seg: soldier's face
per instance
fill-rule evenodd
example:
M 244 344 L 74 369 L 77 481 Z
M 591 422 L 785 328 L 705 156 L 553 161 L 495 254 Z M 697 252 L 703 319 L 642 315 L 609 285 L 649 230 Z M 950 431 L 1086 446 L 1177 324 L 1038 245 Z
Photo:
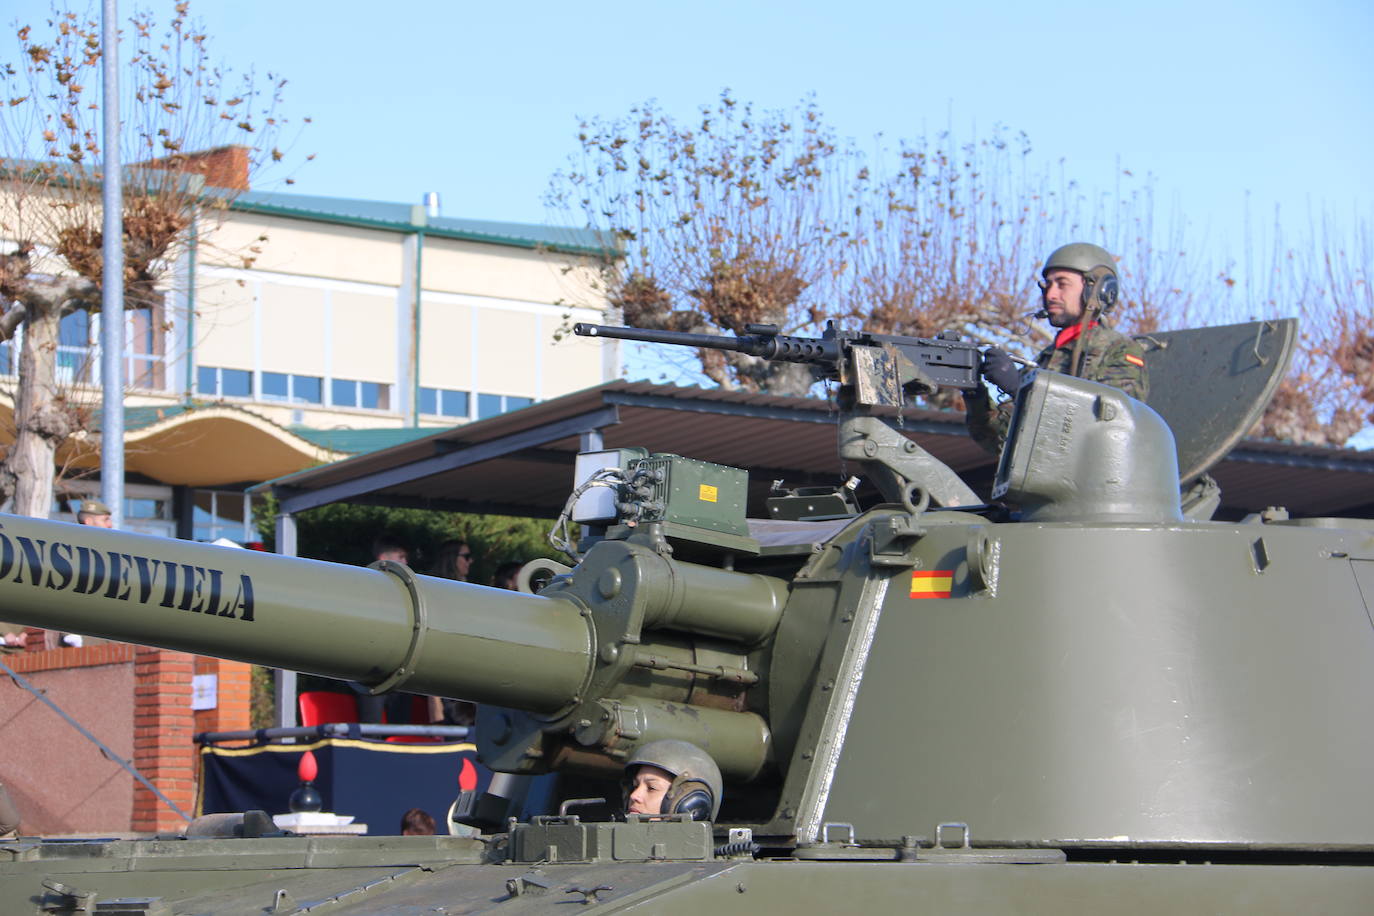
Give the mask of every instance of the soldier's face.
M 664 797 L 672 786 L 672 775 L 658 767 L 645 764 L 638 768 L 631 782 L 632 788 L 629 798 L 628 814 L 661 814 Z
M 1048 313 L 1048 321 L 1054 328 L 1065 328 L 1077 323 L 1082 318 L 1084 282 L 1082 275 L 1074 271 L 1059 269 L 1052 269 L 1045 276 L 1042 289 L 1042 301 L 1044 308 Z

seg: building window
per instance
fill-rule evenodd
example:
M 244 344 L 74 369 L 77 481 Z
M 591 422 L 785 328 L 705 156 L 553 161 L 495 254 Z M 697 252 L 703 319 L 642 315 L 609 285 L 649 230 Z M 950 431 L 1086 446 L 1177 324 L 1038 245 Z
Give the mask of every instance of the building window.
M 197 368 L 197 390 L 199 394 L 211 397 L 223 397 L 248 398 L 252 397 L 252 372 L 245 370 L 202 366 Z
M 15 350 L 14 341 L 15 340 L 11 339 L 0 342 L 0 374 L 11 375 L 15 374 L 16 370 L 16 361 L 14 357 Z
M 195 490 L 194 495 L 193 522 L 193 538 L 198 541 L 210 542 L 223 538 L 242 543 L 260 541 L 262 536 L 257 529 L 252 516 L 252 496 L 242 492 L 207 490 Z
M 126 334 L 128 353 L 125 370 L 128 383 L 135 388 L 162 390 L 166 388 L 165 335 L 163 331 L 163 307 L 159 305 L 153 308 L 133 309 L 126 312 Z
M 270 372 L 262 372 L 262 400 L 281 400 L 297 403 L 323 404 L 323 380 L 319 377 Z
M 532 399 L 527 397 L 482 393 L 478 397 L 478 419 L 484 419 L 529 406 L 533 403 Z
M 60 322 L 56 364 L 58 381 L 65 384 L 90 382 L 93 353 L 91 337 L 91 316 L 89 312 L 78 309 L 63 317 Z
M 469 392 L 421 387 L 419 399 L 419 414 L 426 415 L 465 418 L 469 416 Z
M 382 383 L 345 379 L 332 379 L 331 384 L 331 405 L 338 407 L 355 407 L 379 410 L 391 410 L 391 385 Z

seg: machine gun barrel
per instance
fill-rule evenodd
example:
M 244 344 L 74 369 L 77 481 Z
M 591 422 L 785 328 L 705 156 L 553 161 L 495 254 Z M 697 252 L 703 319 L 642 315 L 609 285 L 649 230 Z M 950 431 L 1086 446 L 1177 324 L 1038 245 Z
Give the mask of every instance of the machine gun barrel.
M 747 333 L 738 337 L 577 323 L 572 328 L 577 336 L 602 337 L 739 352 L 769 360 L 834 365 L 841 357 L 841 347 L 838 339 L 797 337 L 769 333 Z
M 897 354 L 897 361 L 905 361 L 906 369 L 892 367 L 904 382 L 920 377 L 931 390 L 938 387 L 972 389 L 980 384 L 981 353 L 975 343 L 960 340 L 956 334 L 924 338 L 840 330 L 830 321 L 821 338 L 781 336 L 772 325 L 747 325 L 745 333 L 737 337 L 578 323 L 572 327 L 577 336 L 601 337 L 738 352 L 768 360 L 814 364 L 823 376 L 845 382 L 864 375 L 882 375 L 884 371 L 875 369 L 882 357 L 871 357 L 863 361 L 864 368 L 846 369 L 844 364 L 857 354 L 886 351 Z
M 401 564 L 384 564 L 382 569 L 362 568 L 14 516 L 0 516 L 0 606 L 5 619 L 24 624 L 291 669 L 385 687 L 501 705 L 536 713 L 554 712 L 574 701 L 593 663 L 589 624 L 570 601 L 416 575 Z

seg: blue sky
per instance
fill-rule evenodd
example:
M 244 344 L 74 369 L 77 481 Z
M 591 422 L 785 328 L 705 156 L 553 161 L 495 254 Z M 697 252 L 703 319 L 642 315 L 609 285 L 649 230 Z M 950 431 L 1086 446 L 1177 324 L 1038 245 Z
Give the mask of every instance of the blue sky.
M 1295 225 L 1323 207 L 1345 220 L 1370 211 L 1367 171 L 1374 145 L 1374 5 L 1365 0 L 1315 0 L 1304 8 L 1268 0 L 1128 3 L 908 3 L 879 1 L 634 3 L 353 2 L 349 0 L 200 0 L 192 4 L 222 60 L 286 75 L 289 113 L 314 119 L 296 151 L 318 154 L 296 173 L 296 192 L 415 202 L 428 189 L 441 192 L 445 215 L 536 222 L 549 219 L 541 199 L 551 175 L 574 149 L 578 117 L 619 115 L 649 97 L 685 116 L 726 88 L 762 108 L 785 107 L 811 92 L 839 132 L 866 143 L 876 134 L 906 138 L 952 126 L 962 135 L 1001 125 L 1028 132 L 1039 162 L 1064 161 L 1067 173 L 1089 187 L 1110 188 L 1118 165 L 1154 177 L 1163 209 L 1174 208 L 1216 245 L 1238 247 L 1247 198 L 1258 223 L 1269 225 L 1275 205 Z M 3 22 L 43 17 L 47 2 L 9 0 Z
M 1374 4 L 1366 0 L 1314 0 L 1304 6 L 1267 0 L 1011 3 L 770 0 L 570 3 L 529 0 L 525 3 L 320 0 L 196 0 L 191 10 L 207 27 L 216 56 L 240 71 L 250 67 L 287 76 L 287 113 L 314 119 L 294 152 L 318 154 L 295 172 L 297 193 L 418 202 L 425 191 L 440 191 L 445 216 L 536 222 L 554 221 L 542 200 L 551 176 L 575 150 L 579 118 L 620 116 L 647 98 L 682 117 L 715 100 L 724 88 L 762 108 L 789 107 L 811 93 L 839 133 L 870 145 L 878 133 L 893 141 L 951 128 L 964 137 L 1001 125 L 1030 135 L 1034 164 L 1063 163 L 1064 173 L 1089 189 L 1110 190 L 1120 167 L 1153 178 L 1160 219 L 1177 212 L 1215 257 L 1241 256 L 1247 208 L 1256 233 L 1267 234 L 1277 209 L 1290 241 L 1323 211 L 1347 226 L 1374 213 L 1368 174 L 1374 148 Z M 50 7 L 44 0 L 7 0 L 0 22 L 40 20 Z M 165 20 L 171 0 L 148 4 Z

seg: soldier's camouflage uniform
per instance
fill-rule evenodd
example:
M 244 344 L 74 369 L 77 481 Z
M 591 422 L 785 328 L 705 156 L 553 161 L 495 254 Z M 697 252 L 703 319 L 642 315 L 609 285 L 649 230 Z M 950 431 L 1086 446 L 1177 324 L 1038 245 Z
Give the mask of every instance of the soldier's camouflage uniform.
M 1136 341 L 1105 325 L 1095 323 L 1085 334 L 1080 377 L 1110 385 L 1138 400 L 1145 401 L 1150 390 L 1144 349 Z M 999 452 L 1007 433 L 1013 401 L 994 403 L 989 397 L 967 398 L 966 426 L 972 438 L 991 453 Z M 1039 367 L 1067 374 L 1073 357 L 1075 335 L 1067 335 L 1061 331 L 1056 340 L 1037 355 L 1036 363 Z

